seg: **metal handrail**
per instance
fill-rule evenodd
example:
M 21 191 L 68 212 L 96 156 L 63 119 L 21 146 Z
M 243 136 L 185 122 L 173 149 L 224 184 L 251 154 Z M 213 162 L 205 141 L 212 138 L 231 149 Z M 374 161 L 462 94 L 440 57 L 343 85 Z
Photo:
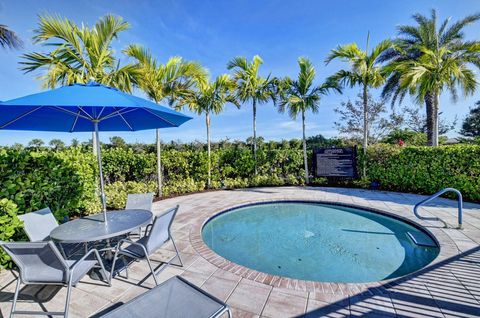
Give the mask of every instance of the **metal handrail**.
M 418 203 L 414 206 L 413 211 L 416 217 L 423 220 L 438 221 L 442 222 L 443 223 L 445 228 L 447 228 L 448 224 L 443 220 L 437 217 L 428 217 L 420 216 L 418 213 L 418 208 L 423 205 L 429 202 L 443 194 L 447 192 L 453 192 L 457 194 L 458 208 L 458 228 L 461 229 L 462 227 L 463 200 L 463 198 L 461 192 L 456 189 L 452 188 L 445 188 L 422 201 Z

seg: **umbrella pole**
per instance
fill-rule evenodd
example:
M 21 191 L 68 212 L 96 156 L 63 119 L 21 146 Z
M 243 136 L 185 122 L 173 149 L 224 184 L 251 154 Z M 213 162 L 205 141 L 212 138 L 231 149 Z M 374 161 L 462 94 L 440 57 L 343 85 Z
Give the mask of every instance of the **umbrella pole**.
M 104 185 L 104 181 L 102 167 L 101 151 L 99 137 L 98 126 L 98 122 L 95 121 L 94 124 L 96 144 L 97 157 L 99 170 L 100 181 L 101 199 L 102 205 L 102 209 L 104 216 L 104 222 L 107 223 L 106 206 L 106 201 Z

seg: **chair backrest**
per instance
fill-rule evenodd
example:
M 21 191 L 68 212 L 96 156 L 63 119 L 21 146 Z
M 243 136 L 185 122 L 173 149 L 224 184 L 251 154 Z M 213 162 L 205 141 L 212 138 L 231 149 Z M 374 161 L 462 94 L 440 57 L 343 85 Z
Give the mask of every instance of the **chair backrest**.
M 0 242 L 0 245 L 12 259 L 14 263 L 18 266 L 21 279 L 25 283 L 43 282 L 47 281 L 50 283 L 63 283 L 67 282 L 68 276 L 68 266 L 61 254 L 51 240 L 47 242 Z
M 170 239 L 170 229 L 176 214 L 179 208 L 179 204 L 163 213 L 159 216 L 155 217 L 145 245 L 148 255 L 154 252 L 161 247 L 164 243 Z
M 22 215 L 18 215 L 18 218 L 24 222 L 24 230 L 31 242 L 42 241 L 48 239 L 51 231 L 59 225 L 55 218 L 50 209 L 51 208 L 45 208 L 40 210 L 28 213 Z
M 126 205 L 126 209 L 141 209 L 150 211 L 152 210 L 153 198 L 154 194 L 152 193 L 140 193 L 138 194 L 128 194 L 127 199 Z

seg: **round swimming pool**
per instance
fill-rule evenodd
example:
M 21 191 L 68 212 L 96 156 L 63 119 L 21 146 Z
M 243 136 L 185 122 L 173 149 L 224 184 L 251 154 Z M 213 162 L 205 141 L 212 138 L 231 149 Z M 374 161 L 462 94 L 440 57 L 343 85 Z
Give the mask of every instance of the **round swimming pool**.
M 262 272 L 297 279 L 328 282 L 369 282 L 398 277 L 420 269 L 432 261 L 439 254 L 439 249 L 435 241 L 424 231 L 404 221 L 378 213 L 356 208 L 308 202 L 274 202 L 246 206 L 227 211 L 214 217 L 205 224 L 202 231 L 203 240 L 214 252 L 235 263 Z

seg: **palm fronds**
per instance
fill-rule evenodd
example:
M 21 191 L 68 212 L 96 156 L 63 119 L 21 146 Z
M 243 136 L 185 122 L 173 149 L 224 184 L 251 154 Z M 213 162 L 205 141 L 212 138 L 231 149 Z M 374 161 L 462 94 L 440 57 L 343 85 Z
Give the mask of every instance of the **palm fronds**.
M 27 73 L 39 70 L 44 72 L 39 78 L 45 88 L 53 88 L 59 85 L 66 85 L 74 83 L 85 83 L 92 79 L 102 84 L 112 86 L 124 91 L 131 92 L 135 81 L 136 69 L 131 65 L 121 66 L 112 49 L 112 41 L 123 31 L 129 28 L 129 24 L 120 17 L 109 15 L 102 18 L 91 28 L 84 25 L 79 26 L 70 20 L 56 15 L 44 15 L 39 17 L 38 27 L 34 31 L 33 41 L 52 49 L 47 53 L 39 53 L 35 52 L 27 53 L 22 56 L 21 69 Z
M 0 24 L 0 46 L 4 48 L 20 48 L 23 46 L 23 42 L 21 40 L 14 31 L 11 30 L 8 26 Z

